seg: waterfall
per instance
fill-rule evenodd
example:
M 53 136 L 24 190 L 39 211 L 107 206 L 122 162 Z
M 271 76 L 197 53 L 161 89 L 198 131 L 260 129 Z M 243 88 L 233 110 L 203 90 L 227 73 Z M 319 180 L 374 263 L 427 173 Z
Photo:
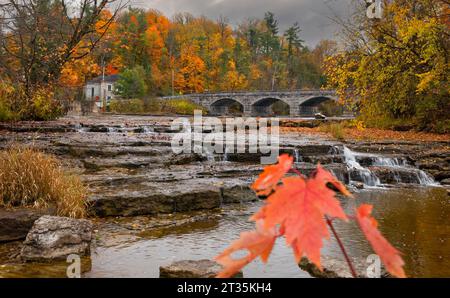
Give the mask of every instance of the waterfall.
M 423 171 L 421 170 L 420 169 L 417 173 L 417 178 L 421 185 L 438 186 L 439 184 L 429 175 Z
M 303 162 L 303 160 L 298 149 L 296 147 L 294 150 L 294 160 L 295 158 L 294 162 L 296 163 Z
M 341 151 L 339 147 L 337 146 L 331 146 L 329 152 L 330 155 L 340 155 L 341 153 Z
M 207 159 L 207 161 L 212 162 L 216 162 L 215 157 L 213 153 L 208 150 L 210 149 L 206 146 L 194 145 L 194 152 L 201 152 L 201 155 Z
M 375 161 L 373 165 L 376 166 L 380 166 L 399 167 L 405 167 L 409 166 L 409 165 L 406 159 L 402 158 L 397 158 L 379 157 L 375 157 Z
M 374 166 L 383 166 L 391 168 L 394 172 L 395 178 L 397 182 L 401 182 L 401 179 L 399 175 L 397 170 L 409 171 L 414 176 L 415 176 L 420 185 L 434 186 L 438 185 L 430 175 L 419 169 L 415 168 L 411 165 L 410 165 L 406 159 L 402 158 L 401 159 L 397 158 L 377 157 Z
M 143 126 L 142 129 L 143 127 L 143 131 L 145 134 L 149 134 L 154 132 L 153 129 L 147 126 Z
M 432 186 L 438 185 L 431 176 L 419 169 L 415 168 L 408 163 L 407 159 L 403 158 L 398 158 L 388 157 L 371 154 L 357 153 L 344 146 L 344 153 L 345 161 L 349 170 L 357 172 L 357 174 L 364 184 L 368 186 L 380 186 L 381 184 L 380 178 L 368 168 L 361 165 L 358 159 L 364 158 L 366 161 L 369 160 L 370 165 L 377 167 L 384 168 L 391 173 L 394 180 L 398 183 L 402 183 L 402 175 L 405 176 L 413 177 L 416 182 L 421 185 Z M 410 183 L 409 178 L 408 181 Z
M 356 159 L 356 154 L 348 148 L 344 146 L 344 156 L 346 164 L 349 169 L 357 171 L 362 180 L 363 183 L 368 186 L 377 186 L 381 185 L 380 179 L 371 171 L 367 168 L 364 168 Z
M 209 151 L 208 147 L 205 146 L 204 149 L 204 154 L 206 157 L 208 161 L 213 162 L 215 161 L 215 157 L 213 153 Z
M 223 155 L 222 161 L 224 162 L 228 162 L 229 160 L 229 151 L 228 146 L 225 146 L 225 151 Z

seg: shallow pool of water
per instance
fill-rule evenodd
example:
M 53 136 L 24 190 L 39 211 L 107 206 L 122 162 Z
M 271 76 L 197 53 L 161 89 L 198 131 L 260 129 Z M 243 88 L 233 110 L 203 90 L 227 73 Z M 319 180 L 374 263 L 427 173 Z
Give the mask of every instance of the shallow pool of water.
M 402 251 L 406 264 L 405 269 L 409 277 L 450 277 L 450 247 L 449 243 L 450 229 L 450 200 L 444 188 L 405 188 L 364 190 L 357 194 L 355 199 L 344 199 L 343 204 L 349 213 L 361 202 L 375 204 L 374 213 L 380 224 L 380 228 L 393 245 Z M 97 247 L 92 256 L 92 269 L 84 277 L 159 277 L 159 266 L 168 264 L 177 260 L 192 259 L 211 259 L 223 250 L 226 246 L 239 237 L 240 232 L 253 229 L 253 224 L 246 219 L 261 206 L 261 202 L 229 210 L 224 217 L 218 220 L 193 224 L 155 234 L 143 235 L 142 239 L 110 247 Z M 253 278 L 262 277 L 310 277 L 307 273 L 300 270 L 295 263 L 290 249 L 285 246 L 284 241 L 279 239 L 267 265 L 257 261 L 244 268 L 244 276 Z M 350 255 L 363 260 L 373 253 L 355 224 L 337 224 L 337 228 Z M 336 242 L 332 239 L 325 244 L 323 255 L 342 258 Z

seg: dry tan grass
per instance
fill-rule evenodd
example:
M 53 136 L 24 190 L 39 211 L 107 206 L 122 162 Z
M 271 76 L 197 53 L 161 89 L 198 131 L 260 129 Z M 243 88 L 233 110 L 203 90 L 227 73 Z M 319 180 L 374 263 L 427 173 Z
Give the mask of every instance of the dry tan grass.
M 332 137 L 340 141 L 344 141 L 346 136 L 345 137 L 345 132 L 344 127 L 342 123 L 327 123 L 320 126 L 319 129 L 321 132 L 330 134 Z
M 0 206 L 7 207 L 16 207 L 20 206 L 38 208 L 46 208 L 50 206 L 56 207 L 57 215 L 64 216 L 75 218 L 81 218 L 86 216 L 86 201 L 87 191 L 78 177 L 65 172 L 56 158 L 38 151 L 34 149 L 15 146 L 11 146 L 11 148 L 0 152 Z

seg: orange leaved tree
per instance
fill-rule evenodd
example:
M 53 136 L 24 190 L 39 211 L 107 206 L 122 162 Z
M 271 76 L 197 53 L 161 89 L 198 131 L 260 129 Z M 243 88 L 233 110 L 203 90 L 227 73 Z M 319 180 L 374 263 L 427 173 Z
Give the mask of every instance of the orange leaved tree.
M 403 268 L 404 263 L 398 250 L 391 245 L 378 230 L 376 221 L 371 215 L 372 205 L 362 205 L 355 210 L 355 215 L 347 215 L 342 208 L 340 203 L 335 196 L 337 191 L 348 197 L 352 197 L 347 188 L 331 174 L 319 165 L 309 179 L 291 167 L 294 159 L 288 155 L 281 155 L 279 159 L 279 164 L 268 166 L 252 186 L 258 195 L 268 196 L 265 205 L 251 218 L 256 224 L 256 230 L 242 233 L 239 239 L 234 242 L 221 254 L 215 260 L 225 268 L 217 277 L 230 277 L 259 256 L 263 262 L 267 261 L 277 238 L 284 236 L 288 245 L 292 248 L 297 263 L 299 263 L 302 257 L 306 257 L 321 270 L 321 250 L 324 239 L 328 239 L 331 231 L 335 237 L 346 260 L 353 276 L 357 277 L 356 272 L 344 247 L 333 225 L 333 220 L 340 220 L 344 221 L 355 220 L 358 224 L 375 252 L 380 258 L 389 273 L 397 277 L 406 277 Z M 231 258 L 233 253 L 242 250 L 247 250 L 248 254 L 244 257 L 239 259 Z M 295 176 L 285 177 L 289 172 L 297 174 Z

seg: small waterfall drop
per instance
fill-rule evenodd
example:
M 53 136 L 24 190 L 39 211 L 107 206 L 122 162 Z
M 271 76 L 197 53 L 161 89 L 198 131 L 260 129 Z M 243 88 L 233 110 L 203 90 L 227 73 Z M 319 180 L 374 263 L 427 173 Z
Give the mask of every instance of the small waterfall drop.
M 433 178 L 425 172 L 412 166 L 406 158 L 392 157 L 387 157 L 373 154 L 369 154 L 354 152 L 344 146 L 344 155 L 347 168 L 351 171 L 356 172 L 356 176 L 361 179 L 364 184 L 368 186 L 381 186 L 382 184 L 379 177 L 372 171 L 368 168 L 361 165 L 361 160 L 363 160 L 371 166 L 377 167 L 389 172 L 393 180 L 397 183 L 405 183 L 405 178 L 407 183 L 415 183 L 427 186 L 435 186 L 440 185 L 435 182 Z
M 421 170 L 420 169 L 417 173 L 417 178 L 421 185 L 436 186 L 440 185 L 429 175 L 423 171 Z
M 356 156 L 355 153 L 348 148 L 344 146 L 344 156 L 347 167 L 351 170 L 358 172 L 359 175 L 362 180 L 363 183 L 368 186 L 377 186 L 381 185 L 381 181 L 380 180 L 370 169 L 366 168 L 365 168 L 356 160 Z
M 224 162 L 229 162 L 229 157 L 230 149 L 229 151 L 228 146 L 225 146 L 225 151 L 223 155 L 222 160 Z
M 110 133 L 117 133 L 118 132 L 118 128 L 114 127 L 107 127 L 107 132 Z
M 209 149 L 207 146 L 194 145 L 194 148 L 193 152 L 198 153 L 205 158 L 209 162 L 215 162 L 216 160 L 214 155 Z
M 298 149 L 296 147 L 294 150 L 294 162 L 297 163 L 303 162 L 303 159 Z

